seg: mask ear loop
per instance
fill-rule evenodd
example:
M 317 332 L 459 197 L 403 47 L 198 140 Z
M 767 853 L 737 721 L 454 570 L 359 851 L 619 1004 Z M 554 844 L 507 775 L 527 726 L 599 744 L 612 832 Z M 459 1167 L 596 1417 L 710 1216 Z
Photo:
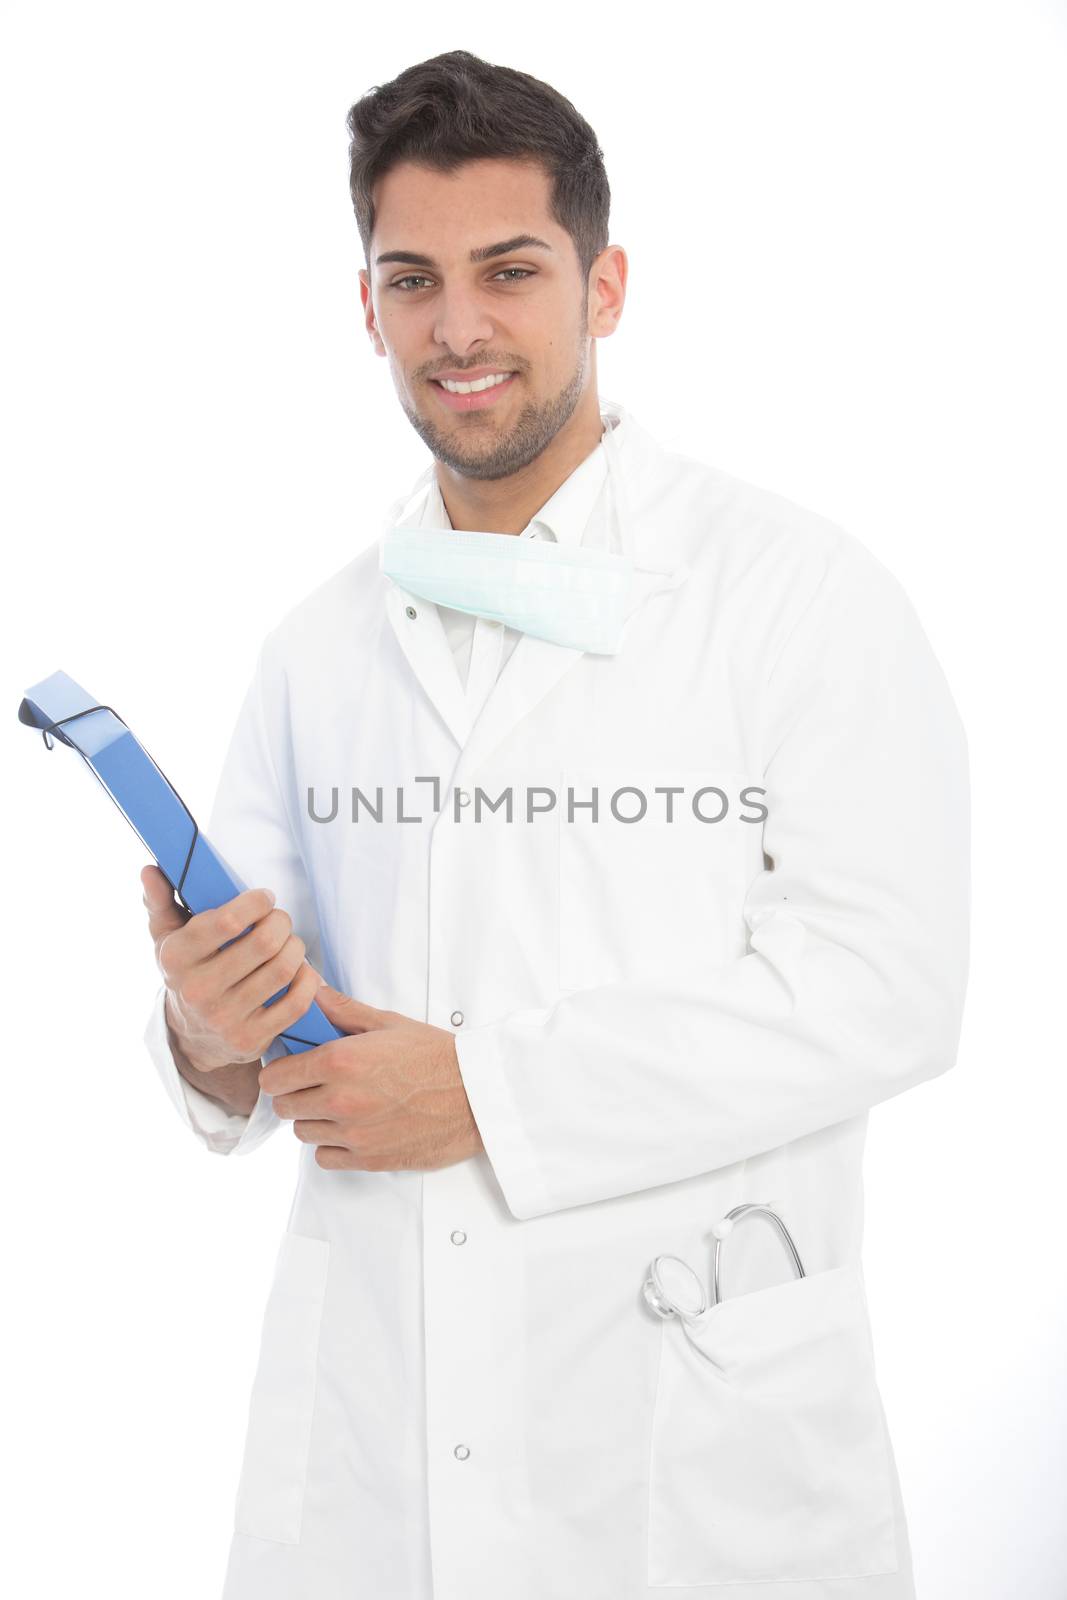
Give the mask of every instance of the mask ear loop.
M 639 573 L 657 575 L 661 581 L 653 586 L 653 592 L 673 590 L 686 581 L 690 573 L 688 562 L 665 562 L 637 556 L 633 506 L 626 480 L 626 470 L 616 435 L 619 427 L 626 426 L 622 410 L 609 402 L 607 411 L 601 415 L 618 419 L 613 426 L 608 428 L 602 438 L 602 444 L 607 456 L 620 552 L 629 561 L 635 577 Z
M 618 538 L 619 553 L 634 562 L 634 551 L 631 502 L 625 483 L 625 475 L 616 434 L 623 421 L 617 411 L 609 410 L 606 414 L 609 421 L 602 439 L 608 465 Z M 612 416 L 618 419 L 611 423 Z

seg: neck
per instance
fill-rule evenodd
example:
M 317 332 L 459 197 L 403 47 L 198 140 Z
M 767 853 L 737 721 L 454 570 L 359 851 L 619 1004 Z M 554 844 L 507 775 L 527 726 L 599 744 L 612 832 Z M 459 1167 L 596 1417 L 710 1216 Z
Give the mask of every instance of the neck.
M 566 424 L 538 456 L 518 471 L 503 478 L 491 480 L 467 477 L 437 461 L 435 469 L 436 480 L 453 530 L 519 534 L 567 478 L 589 456 L 599 443 L 604 429 L 596 390 L 589 390 Z

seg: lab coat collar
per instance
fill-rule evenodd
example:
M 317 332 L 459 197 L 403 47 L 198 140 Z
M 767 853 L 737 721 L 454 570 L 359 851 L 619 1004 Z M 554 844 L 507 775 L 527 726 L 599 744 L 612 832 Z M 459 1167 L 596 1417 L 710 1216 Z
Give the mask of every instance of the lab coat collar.
M 385 607 L 397 641 L 424 693 L 434 705 L 461 750 L 451 779 L 454 787 L 474 773 L 524 716 L 528 715 L 585 652 L 528 634 L 522 634 L 482 707 L 473 721 L 440 615 L 432 603 L 414 599 L 386 576 Z M 604 440 L 558 489 L 543 509 L 565 533 L 585 510 L 579 537 L 609 549 L 625 549 L 634 559 L 634 578 L 628 618 L 653 595 L 684 581 L 689 570 L 657 545 L 654 524 L 664 488 L 665 452 L 624 407 L 601 396 L 601 415 L 614 426 L 615 460 L 623 481 L 608 484 L 604 517 L 589 519 L 602 484 L 597 485 L 593 459 L 599 456 L 605 478 L 609 477 Z M 432 462 L 406 496 L 392 503 L 384 528 L 409 523 L 416 508 L 420 516 L 428 507 L 427 489 L 436 481 Z

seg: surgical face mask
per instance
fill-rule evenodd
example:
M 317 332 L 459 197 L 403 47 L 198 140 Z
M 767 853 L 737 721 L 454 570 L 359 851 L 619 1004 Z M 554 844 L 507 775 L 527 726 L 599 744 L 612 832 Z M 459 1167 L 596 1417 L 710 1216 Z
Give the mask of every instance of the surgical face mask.
M 494 621 L 557 643 L 609 655 L 618 652 L 632 584 L 632 562 L 627 556 L 486 532 L 399 528 L 388 533 L 383 540 L 381 568 L 403 588 L 422 598 Z
M 554 643 L 595 653 L 616 654 L 621 647 L 624 622 L 641 592 L 629 546 L 629 517 L 613 426 L 609 426 L 601 441 L 607 455 L 620 547 L 618 552 L 570 546 L 490 532 L 395 527 L 383 534 L 379 567 L 403 589 L 424 599 L 497 622 Z

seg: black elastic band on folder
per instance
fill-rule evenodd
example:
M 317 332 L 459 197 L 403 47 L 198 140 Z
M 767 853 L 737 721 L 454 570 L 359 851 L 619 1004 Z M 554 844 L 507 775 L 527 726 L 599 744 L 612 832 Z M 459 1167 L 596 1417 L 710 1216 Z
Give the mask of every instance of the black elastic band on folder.
M 193 910 L 185 899 L 182 891 L 199 832 L 196 820 L 174 785 L 146 750 L 144 751 L 186 812 L 193 829 L 192 840 L 175 891 L 184 908 L 193 916 Z M 51 722 L 41 728 L 42 736 L 46 747 L 50 752 L 54 747 L 48 736 L 51 731 L 70 721 L 99 710 L 109 711 L 129 732 L 128 725 L 110 706 L 96 705 Z M 302 1044 L 310 1048 L 315 1048 L 315 1041 L 305 1039 L 288 1030 L 275 1037 Z M 92 764 L 75 741 L 62 734 L 58 737 L 77 751 L 95 773 Z
M 187 855 L 175 891 L 184 908 L 193 916 L 193 910 L 184 897 L 183 888 L 199 832 L 198 825 L 192 813 L 173 784 L 147 751 L 144 751 L 182 806 L 192 825 L 193 833 Z M 48 736 L 51 731 L 70 721 L 99 710 L 109 711 L 129 732 L 128 725 L 110 706 L 95 705 L 51 722 L 41 728 L 42 736 L 46 747 L 50 752 L 54 747 Z M 92 768 L 91 763 L 76 742 L 64 735 L 59 735 L 62 740 L 76 750 Z
M 171 791 L 192 825 L 192 838 L 186 858 L 186 865 L 181 870 L 181 876 L 174 887 L 174 891 L 191 917 L 195 913 L 182 891 L 192 856 L 197 845 L 197 839 L 200 834 L 194 814 L 190 810 L 158 762 L 141 746 L 157 772 Z M 107 710 L 130 732 L 130 724 L 111 706 L 86 706 L 84 710 L 76 710 L 67 717 L 59 717 L 42 728 L 42 736 L 46 750 L 54 750 L 54 744 L 50 744 L 48 736 L 54 728 L 58 728 L 65 722 L 77 722 L 77 717 L 88 717 L 93 710 Z M 67 738 L 66 733 L 60 733 L 59 738 L 73 750 L 77 751 L 92 773 L 99 775 L 80 744 L 75 744 L 74 739 Z M 315 1038 L 303 1038 L 287 1029 L 283 1034 L 277 1034 L 274 1038 L 288 1038 L 298 1045 L 307 1045 L 308 1050 L 315 1050 Z

